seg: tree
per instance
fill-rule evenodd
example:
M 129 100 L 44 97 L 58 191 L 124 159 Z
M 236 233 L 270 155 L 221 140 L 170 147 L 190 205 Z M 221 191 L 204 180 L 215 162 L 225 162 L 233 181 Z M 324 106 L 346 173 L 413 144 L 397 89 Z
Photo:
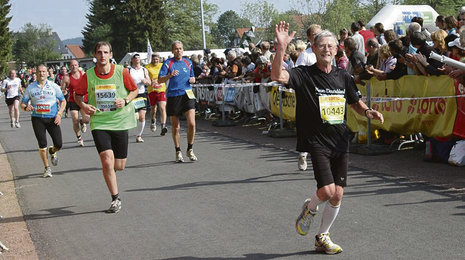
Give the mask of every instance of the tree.
M 8 0 L 0 0 L 0 46 L 2 46 L 0 49 L 0 76 L 5 75 L 8 70 L 8 66 L 7 62 L 11 58 L 12 44 L 12 38 L 11 33 L 8 26 L 12 18 L 6 16 L 9 14 L 11 7 Z
M 24 62 L 28 66 L 33 67 L 50 60 L 55 60 L 60 58 L 61 54 L 54 51 L 55 41 L 52 36 L 52 30 L 50 26 L 46 24 L 40 24 L 39 26 L 35 26 L 30 23 L 28 23 L 21 28 L 20 32 L 14 34 L 13 54 L 17 62 Z
M 278 17 L 279 13 L 273 4 L 268 3 L 266 0 L 256 0 L 258 1 L 241 3 L 243 7 L 241 13 L 241 17 L 248 20 L 257 28 L 263 29 L 263 31 L 257 30 L 255 34 L 257 40 L 269 40 L 274 38 L 274 25 L 272 24 L 273 18 Z
M 90 7 L 90 12 L 87 16 L 88 22 L 83 31 L 84 38 L 83 42 L 85 51 L 91 55 L 94 45 L 99 41 L 107 41 L 111 43 L 114 57 L 117 60 L 121 59 L 127 52 L 136 51 L 142 51 L 146 49 L 147 38 L 150 40 L 152 45 L 157 46 L 163 45 L 165 41 L 166 35 L 163 31 L 165 18 L 165 14 L 162 9 L 163 0 L 92 0 Z
M 188 50 L 197 49 L 203 49 L 201 19 L 201 14 L 200 1 L 198 0 L 193 1 L 189 0 L 165 0 L 163 8 L 164 11 L 167 15 L 163 30 L 164 34 L 168 37 L 165 43 L 165 51 L 171 51 L 171 43 L 176 40 L 183 41 L 184 49 Z M 204 0 L 203 6 L 204 12 L 204 20 L 206 25 L 213 27 L 213 15 L 217 12 L 218 8 L 216 4 L 210 4 Z M 206 39 L 207 47 L 211 48 L 216 46 L 214 43 L 213 38 L 211 34 L 206 33 Z
M 213 31 L 213 36 L 215 37 L 216 43 L 220 46 L 229 47 L 233 47 L 233 42 L 236 35 L 236 28 L 252 27 L 252 23 L 248 20 L 239 16 L 236 12 L 230 10 L 225 12 L 220 15 L 217 21 L 217 27 Z

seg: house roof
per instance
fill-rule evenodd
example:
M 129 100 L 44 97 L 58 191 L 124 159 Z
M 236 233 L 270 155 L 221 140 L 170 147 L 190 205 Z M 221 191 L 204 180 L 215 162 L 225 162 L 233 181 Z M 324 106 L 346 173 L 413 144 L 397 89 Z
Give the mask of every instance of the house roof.
M 78 45 L 66 45 L 66 48 L 77 58 L 84 58 L 86 56 L 82 48 L 82 46 Z

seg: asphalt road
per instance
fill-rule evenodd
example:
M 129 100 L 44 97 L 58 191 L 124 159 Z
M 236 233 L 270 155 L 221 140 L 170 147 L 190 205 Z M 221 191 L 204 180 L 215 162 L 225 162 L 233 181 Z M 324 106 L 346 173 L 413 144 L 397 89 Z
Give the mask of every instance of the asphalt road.
M 135 136 L 131 131 L 127 169 L 117 173 L 123 209 L 117 214 L 105 214 L 111 199 L 103 179 L 98 155 L 89 132 L 84 134 L 85 147 L 77 147 L 69 118 L 63 120 L 64 147 L 59 153 L 60 164 L 53 169 L 54 178 L 42 179 L 43 169 L 29 117 L 26 113 L 22 114 L 22 129 L 11 129 L 3 103 L 0 118 L 0 141 L 7 154 L 14 176 L 20 204 L 40 259 L 324 259 L 328 257 L 313 251 L 313 233 L 317 232 L 321 214 L 317 218 L 308 237 L 298 236 L 293 225 L 303 201 L 315 191 L 316 184 L 310 167 L 306 172 L 297 171 L 296 152 L 280 147 L 230 136 L 231 128 L 223 128 L 212 131 L 208 121 L 199 123 L 194 149 L 200 161 L 174 164 L 174 150 L 170 135 L 162 137 L 146 128 L 143 144 L 135 143 Z M 349 179 L 340 213 L 331 230 L 331 239 L 343 247 L 344 252 L 334 257 L 341 259 L 465 259 L 465 206 L 463 195 L 424 181 L 416 181 L 400 176 L 395 176 L 383 170 L 384 160 L 379 156 L 379 168 L 374 171 L 352 161 L 349 170 Z M 186 134 L 183 126 L 182 139 L 182 151 L 186 150 Z

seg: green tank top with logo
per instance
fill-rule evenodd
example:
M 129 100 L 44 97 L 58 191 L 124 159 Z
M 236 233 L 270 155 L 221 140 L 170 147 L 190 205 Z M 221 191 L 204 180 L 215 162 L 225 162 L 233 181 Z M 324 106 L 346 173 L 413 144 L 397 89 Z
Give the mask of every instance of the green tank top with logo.
M 115 70 L 112 77 L 108 79 L 100 79 L 95 73 L 94 67 L 87 71 L 88 95 L 88 103 L 98 109 L 90 118 L 90 126 L 92 130 L 107 130 L 116 131 L 127 130 L 136 127 L 137 123 L 134 111 L 134 104 L 131 102 L 122 108 L 116 108 L 114 104 L 115 100 L 119 98 L 125 99 L 130 92 L 124 87 L 123 72 L 123 66 L 119 65 L 115 65 Z

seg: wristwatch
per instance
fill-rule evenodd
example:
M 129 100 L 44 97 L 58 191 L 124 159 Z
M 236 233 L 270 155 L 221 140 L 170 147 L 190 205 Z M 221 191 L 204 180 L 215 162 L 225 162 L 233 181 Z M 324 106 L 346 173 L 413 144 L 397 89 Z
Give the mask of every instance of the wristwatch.
M 129 102 L 127 98 L 125 100 L 124 98 L 125 104 L 125 106 L 128 105 Z

